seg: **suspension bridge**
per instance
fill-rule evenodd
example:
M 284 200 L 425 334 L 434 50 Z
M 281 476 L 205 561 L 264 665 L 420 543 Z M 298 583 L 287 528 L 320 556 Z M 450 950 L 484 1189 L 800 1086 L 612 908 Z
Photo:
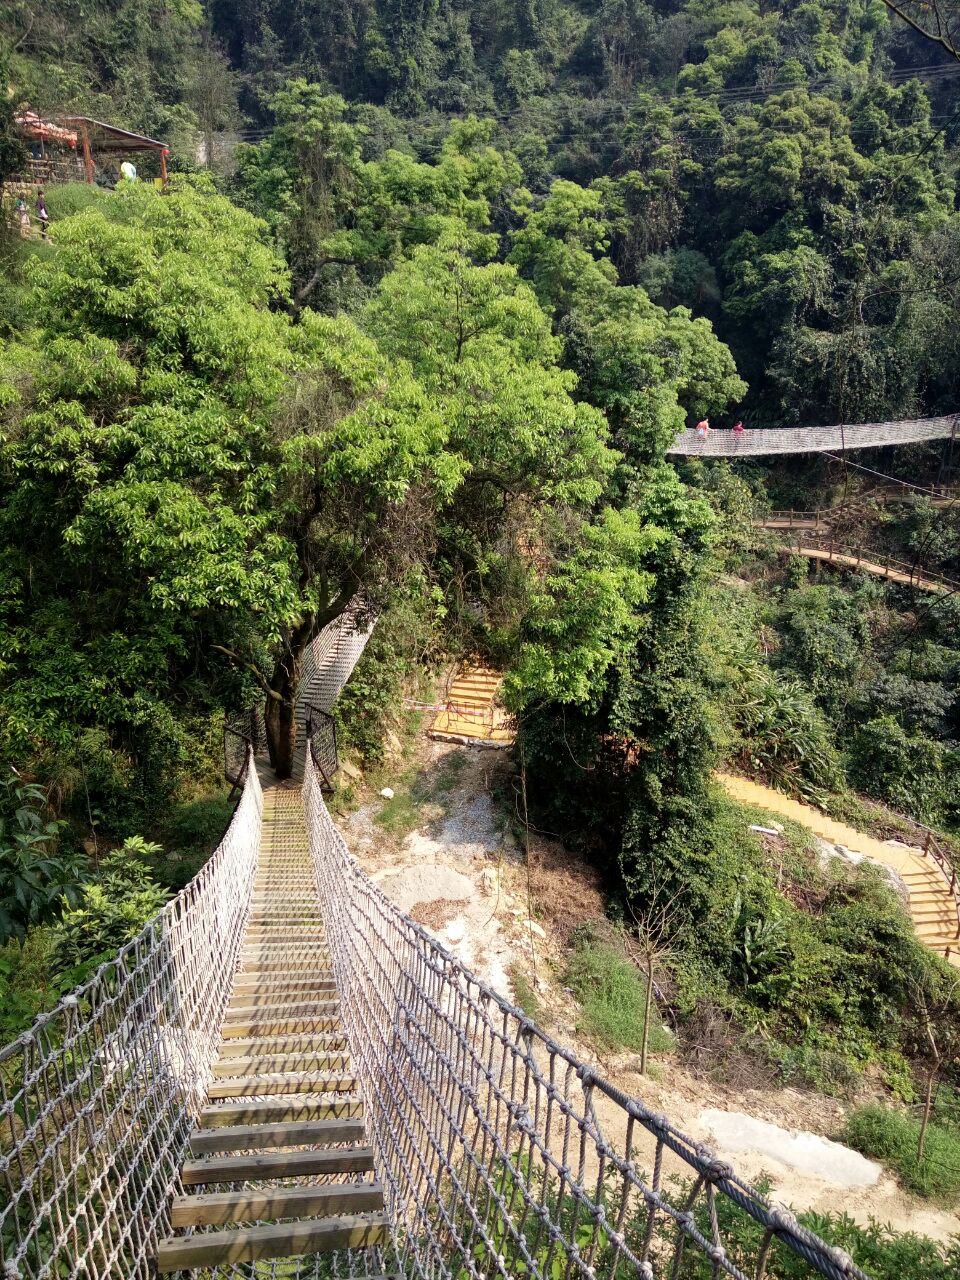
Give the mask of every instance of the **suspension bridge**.
M 703 1275 L 765 1280 L 782 1249 L 827 1280 L 869 1280 L 844 1252 L 824 1242 L 660 1115 L 609 1083 L 484 984 L 380 892 L 349 853 L 323 802 L 328 707 L 367 639 L 362 628 L 341 625 L 314 645 L 311 696 L 329 705 L 305 713 L 305 745 L 297 778 L 278 785 L 258 756 L 257 719 L 248 717 L 226 735 L 242 795 L 222 841 L 196 879 L 118 953 L 0 1054 L 0 1239 L 4 1280 L 147 1280 L 155 1274 L 203 1276 L 203 1280 L 590 1280 L 678 1280 Z
M 802 428 L 765 428 L 745 430 L 742 434 L 726 430 L 710 430 L 704 439 L 694 429 L 682 430 L 667 451 L 667 455 L 683 455 L 701 457 L 737 457 L 840 452 L 925 442 L 942 439 L 956 440 L 960 426 L 960 413 L 945 416 L 893 422 L 848 424 Z

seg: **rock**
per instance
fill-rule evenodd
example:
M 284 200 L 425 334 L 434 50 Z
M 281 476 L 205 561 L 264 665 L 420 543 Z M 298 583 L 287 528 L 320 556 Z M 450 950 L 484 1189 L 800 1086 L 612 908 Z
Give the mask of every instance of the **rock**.
M 394 798 L 395 792 L 389 787 L 383 787 L 379 793 L 384 799 L 390 800 Z
M 922 855 L 924 851 L 922 847 L 917 845 L 913 845 L 894 838 L 889 838 L 882 843 L 892 847 L 905 850 Z
M 835 845 L 816 837 L 815 842 L 821 861 L 824 865 L 832 859 L 839 859 L 853 866 L 859 866 L 864 862 L 868 862 L 879 869 L 891 889 L 906 907 L 909 903 L 909 891 L 905 882 L 895 869 L 880 861 L 854 851 L 841 844 Z
M 398 756 L 403 754 L 403 746 L 398 736 L 393 731 L 388 729 L 384 735 L 384 748 L 388 756 Z
M 536 922 L 528 918 L 522 922 L 524 928 L 529 932 L 542 939 L 546 938 L 545 930 Z
M 342 760 L 339 764 L 339 771 L 346 777 L 352 780 L 357 781 L 362 778 L 362 770 L 355 764 L 348 760 Z
M 498 894 L 501 890 L 501 884 L 499 871 L 493 867 L 485 867 L 481 872 L 479 878 L 481 892 L 486 896 L 493 896 Z
M 751 824 L 749 829 L 753 832 L 772 836 L 776 836 L 782 834 L 784 828 L 775 829 L 753 824 Z
M 801 1131 L 790 1131 L 779 1126 L 741 1113 L 708 1109 L 701 1112 L 700 1121 L 710 1132 L 716 1145 L 722 1152 L 734 1154 L 754 1152 L 801 1172 L 815 1176 L 836 1186 L 847 1188 L 873 1186 L 879 1181 L 881 1166 L 847 1147 L 814 1134 Z

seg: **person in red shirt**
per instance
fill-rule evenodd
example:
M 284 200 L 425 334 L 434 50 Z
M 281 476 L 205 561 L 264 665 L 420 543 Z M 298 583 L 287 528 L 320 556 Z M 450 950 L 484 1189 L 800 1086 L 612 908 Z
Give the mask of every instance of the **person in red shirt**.
M 738 438 L 745 434 L 745 429 L 741 421 L 738 420 L 732 428 L 732 433 L 734 437 Z

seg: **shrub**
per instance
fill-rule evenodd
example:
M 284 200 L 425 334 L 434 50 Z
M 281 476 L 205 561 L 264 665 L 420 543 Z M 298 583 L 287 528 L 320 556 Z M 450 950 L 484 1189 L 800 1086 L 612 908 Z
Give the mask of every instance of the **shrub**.
M 587 934 L 581 936 L 567 967 L 565 980 L 575 992 L 584 1010 L 576 1029 L 609 1049 L 624 1047 L 639 1053 L 642 1049 L 646 992 L 646 982 L 636 967 L 617 946 Z M 673 1036 L 658 1022 L 651 1027 L 648 1048 L 654 1052 L 668 1051 L 673 1045 Z
M 46 798 L 42 788 L 22 782 L 12 770 L 6 778 L 0 779 L 0 946 L 11 939 L 22 940 L 31 926 L 50 922 L 59 916 L 64 902 L 71 905 L 78 900 L 82 866 L 78 857 L 64 850 L 60 842 L 62 822 L 45 820 L 44 809 Z
M 807 1212 L 798 1214 L 798 1221 L 830 1244 L 848 1253 L 859 1267 L 876 1280 L 956 1280 L 960 1263 L 960 1243 L 956 1240 L 946 1244 L 909 1232 L 900 1232 L 872 1220 L 865 1226 L 857 1223 L 847 1214 Z M 747 1273 L 752 1275 L 763 1238 L 763 1228 L 725 1197 L 718 1196 L 716 1202 L 720 1231 L 729 1259 Z M 813 1271 L 804 1259 L 776 1241 L 770 1255 L 764 1275 L 766 1280 L 808 1280 Z M 710 1260 L 696 1249 L 687 1249 L 675 1280 L 711 1280 L 716 1273 Z M 709 1210 L 701 1203 L 696 1210 L 697 1223 L 706 1235 L 710 1234 Z M 676 1229 L 661 1220 L 660 1235 L 670 1241 Z M 761 1181 L 759 1191 L 769 1196 L 773 1188 Z
M 67 911 L 55 931 L 53 958 L 55 966 L 60 969 L 92 968 L 101 958 L 111 955 L 137 934 L 144 924 L 160 910 L 166 899 L 166 893 L 151 877 L 145 862 L 160 852 L 159 846 L 147 842 L 138 837 L 131 837 L 103 863 L 98 879 L 84 886 L 79 904 L 74 910 Z
M 794 678 L 769 670 L 757 663 L 748 663 L 739 671 L 739 687 L 734 695 L 734 722 L 741 741 L 740 754 L 750 771 L 759 771 L 781 790 L 809 795 L 821 788 L 837 789 L 841 781 L 840 764 L 826 719 L 802 684 Z
M 920 1121 L 906 1114 L 878 1104 L 871 1104 L 857 1109 L 848 1118 L 843 1139 L 866 1156 L 882 1161 L 896 1172 L 906 1187 L 924 1197 L 954 1201 L 960 1188 L 960 1131 L 931 1121 L 927 1129 L 923 1159 L 917 1160 Z
M 535 1022 L 541 1018 L 543 1009 L 534 987 L 524 971 L 519 965 L 512 965 L 509 970 L 509 977 L 517 1005 L 529 1019 Z
M 859 727 L 852 738 L 849 756 L 849 772 L 853 785 L 915 818 L 935 823 L 953 815 L 957 808 L 957 796 L 960 791 L 960 755 L 927 738 L 909 735 L 891 715 L 876 718 Z

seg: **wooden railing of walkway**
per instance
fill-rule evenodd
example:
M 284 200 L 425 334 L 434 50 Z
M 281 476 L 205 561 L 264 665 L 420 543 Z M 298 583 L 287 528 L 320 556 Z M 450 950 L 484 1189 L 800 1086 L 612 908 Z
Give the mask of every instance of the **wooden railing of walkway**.
M 881 550 L 862 547 L 839 537 L 829 528 L 806 525 L 798 528 L 793 540 L 784 545 L 784 551 L 810 559 L 850 568 L 928 592 L 960 592 L 960 580 L 917 565 L 894 559 Z
M 960 503 L 960 484 L 943 485 L 920 488 L 895 484 L 875 487 L 858 493 L 836 506 L 817 510 L 771 509 L 753 522 L 755 527 L 773 529 L 828 529 L 861 516 L 873 506 L 906 503 L 922 499 L 935 508 L 946 508 Z

